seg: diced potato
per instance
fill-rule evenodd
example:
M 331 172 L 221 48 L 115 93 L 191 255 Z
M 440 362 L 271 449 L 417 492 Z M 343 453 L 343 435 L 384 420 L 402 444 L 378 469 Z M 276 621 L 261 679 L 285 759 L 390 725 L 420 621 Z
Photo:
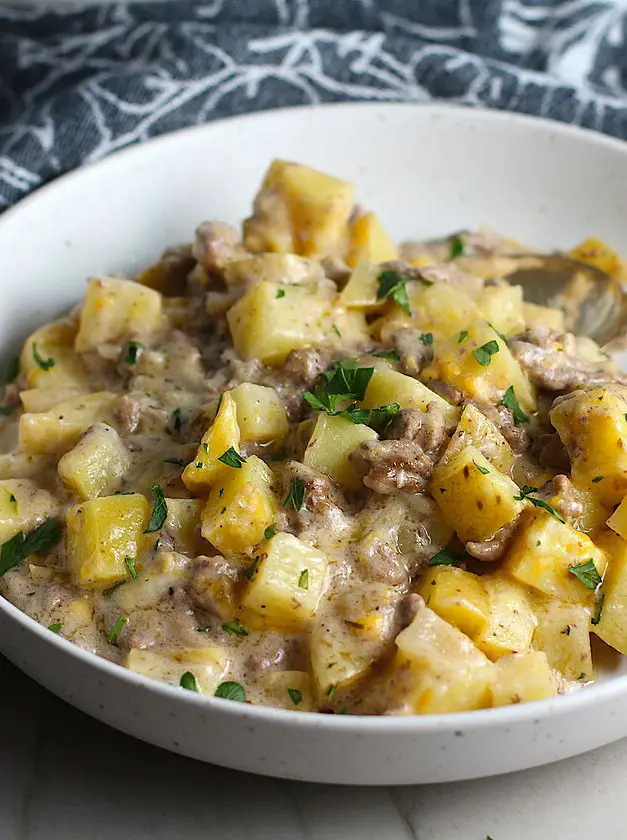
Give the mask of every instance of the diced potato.
M 20 367 L 25 376 L 26 382 L 30 389 L 43 389 L 75 388 L 80 391 L 89 390 L 88 376 L 82 361 L 75 351 L 74 346 L 77 328 L 69 319 L 62 319 L 45 325 L 36 330 L 25 342 L 20 359 Z M 40 361 L 36 360 L 36 354 Z
M 459 423 L 443 455 L 438 463 L 440 467 L 447 463 L 469 445 L 476 447 L 494 466 L 498 470 L 503 473 L 508 473 L 515 461 L 515 455 L 509 444 L 496 426 L 472 404 L 467 404 L 463 410 Z
M 418 380 L 393 370 L 387 366 L 382 365 L 376 368 L 368 386 L 362 405 L 367 408 L 380 406 L 392 403 L 397 403 L 403 408 L 419 408 L 425 412 L 431 403 L 440 410 L 448 422 L 454 422 L 459 414 L 459 409 L 449 403 Z
M 383 309 L 387 302 L 378 299 L 377 295 L 379 284 L 380 267 L 368 262 L 360 262 L 353 270 L 346 285 L 339 295 L 339 304 L 353 309 L 365 310 L 371 312 Z
M 442 466 L 437 466 L 432 476 L 431 493 L 447 521 L 455 530 L 462 542 L 490 540 L 500 528 L 514 520 L 524 508 L 525 503 L 514 497 L 520 495 L 519 487 L 507 476 L 497 470 L 475 446 L 468 446 Z
M 491 325 L 483 322 L 466 327 L 468 334 L 461 343 L 457 335 L 436 345 L 436 351 L 433 363 L 422 372 L 427 379 L 440 379 L 474 399 L 490 403 L 499 401 L 509 387 L 513 386 L 515 394 L 523 410 L 530 412 L 535 409 L 536 401 L 535 390 L 527 377 L 505 343 Z M 482 349 L 486 347 L 499 349 L 489 357 Z M 476 357 L 475 352 L 488 364 L 480 364 Z
M 320 413 L 303 457 L 303 463 L 307 466 L 325 473 L 344 488 L 357 489 L 362 486 L 362 478 L 350 456 L 363 442 L 378 439 L 377 432 L 362 424 L 355 424 L 343 417 Z
M 201 514 L 201 532 L 203 537 L 225 556 L 235 555 L 247 552 L 263 540 L 265 529 L 275 521 L 277 505 L 272 488 L 272 474 L 270 468 L 261 460 L 255 456 L 249 456 L 239 469 L 230 468 L 212 488 L 206 505 Z
M 501 706 L 543 699 L 557 695 L 557 686 L 546 656 L 542 651 L 532 651 L 525 653 L 513 653 L 502 657 L 495 665 L 492 687 L 492 706 Z
M 130 455 L 124 443 L 115 429 L 103 423 L 97 423 L 90 428 L 72 450 L 65 454 L 59 461 L 58 470 L 60 477 L 73 493 L 83 499 L 94 498 L 98 496 L 111 494 L 120 488 L 123 477 L 131 463 Z
M 80 396 L 58 404 L 47 412 L 21 415 L 19 422 L 19 450 L 26 454 L 44 455 L 51 454 L 60 455 L 75 446 L 81 436 L 96 423 L 109 421 L 112 417 L 113 407 L 118 398 L 116 394 L 104 391 Z
M 592 560 L 600 576 L 604 574 L 608 559 L 604 552 L 597 548 L 588 536 L 569 525 L 561 522 L 545 511 L 537 510 L 530 514 L 514 536 L 505 559 L 505 568 L 519 582 L 554 598 L 570 603 L 592 604 L 594 592 L 589 589 L 569 570 Z
M 505 283 L 500 285 L 485 287 L 478 298 L 478 306 L 486 320 L 497 330 L 507 336 L 511 336 L 524 330 L 525 324 L 523 309 L 523 292 L 522 287 Z
M 590 680 L 594 679 L 590 641 L 590 609 L 577 604 L 569 604 L 549 599 L 543 599 L 536 604 L 535 611 L 538 623 L 533 638 L 533 647 L 544 652 L 550 666 L 561 673 L 569 680 Z
M 579 261 L 593 266 L 611 275 L 619 271 L 621 267 L 621 259 L 617 252 L 612 249 L 605 241 L 597 237 L 592 236 L 584 240 L 571 250 L 569 254 L 572 258 Z
M 579 532 L 592 533 L 604 529 L 611 511 L 611 506 L 604 504 L 593 491 L 582 489 L 571 484 L 567 494 L 574 502 L 580 504 L 582 508 L 582 514 L 573 520 L 573 525 Z M 554 508 L 559 510 L 560 503 L 564 497 L 557 492 L 547 498 L 548 503 Z M 534 480 L 533 485 L 541 487 L 541 481 Z
M 303 165 L 275 159 L 268 170 L 254 204 L 255 215 L 244 222 L 244 246 L 253 252 L 266 251 L 292 252 L 306 256 L 323 256 L 336 250 L 345 236 L 353 202 L 353 185 Z
M 54 469 L 54 464 L 49 456 L 35 455 L 28 455 L 16 452 L 0 454 L 0 479 L 19 478 L 39 478 L 43 471 L 51 468 Z
M 144 532 L 150 517 L 150 506 L 145 497 L 139 494 L 117 495 L 88 500 L 69 509 L 66 514 L 67 534 L 66 550 L 68 567 L 73 581 L 76 585 L 91 586 L 109 585 L 128 576 L 125 558 L 136 559 L 142 547 Z
M 121 586 L 117 588 L 107 596 L 108 600 L 124 614 L 128 614 L 139 609 L 148 609 L 157 606 L 174 586 L 178 586 L 185 583 L 186 573 L 181 568 L 166 573 L 147 572 L 137 569 L 138 575 L 137 579 L 130 578 L 127 571 L 128 580 Z
M 626 496 L 607 521 L 607 525 L 620 536 L 627 541 L 627 496 Z
M 488 594 L 480 576 L 452 566 L 439 566 L 428 569 L 421 581 L 419 591 L 428 606 L 443 619 L 467 635 L 471 636 L 482 631 L 488 622 L 489 608 Z
M 398 259 L 398 249 L 385 230 L 378 216 L 373 211 L 360 216 L 351 223 L 349 230 L 349 247 L 346 259 L 347 264 L 353 267 L 364 261 L 369 261 L 375 264 Z
M 272 707 L 298 711 L 313 711 L 315 707 L 310 675 L 303 671 L 291 670 L 289 671 L 271 671 L 261 674 L 258 681 L 263 693 L 263 704 Z
M 604 577 L 601 591 L 603 595 L 602 607 L 598 623 L 591 626 L 590 630 L 606 643 L 624 655 L 627 655 L 627 543 L 621 536 L 607 532 L 598 539 L 599 547 L 609 555 L 609 564 Z
M 60 507 L 59 501 L 52 496 L 49 492 L 39 487 L 36 482 L 26 479 L 9 479 L 0 481 L 0 543 L 7 541 L 19 531 L 29 532 L 46 520 L 57 515 Z
M 227 312 L 227 318 L 234 346 L 238 354 L 246 361 L 256 357 L 265 364 L 280 365 L 292 350 L 321 342 L 325 332 L 326 322 L 332 307 L 332 295 L 326 287 L 300 286 L 282 286 L 278 283 L 262 282 L 248 290 Z
M 145 649 L 131 649 L 125 661 L 126 667 L 143 676 L 178 686 L 184 673 L 189 672 L 193 674 L 199 692 L 213 696 L 226 671 L 229 663 L 227 650 L 217 645 L 208 647 L 158 651 Z
M 167 516 L 164 528 L 170 536 L 174 537 L 176 549 L 192 556 L 201 553 L 200 546 L 200 516 L 203 505 L 202 500 L 194 499 L 166 498 Z
M 524 588 L 502 576 L 484 576 L 483 581 L 489 597 L 489 610 L 488 621 L 483 630 L 473 636 L 473 641 L 490 659 L 495 660 L 506 654 L 516 652 L 525 652 L 529 650 L 536 625 L 536 619 L 528 594 Z
M 80 317 L 80 324 L 74 347 L 78 353 L 83 353 L 104 344 L 121 344 L 130 334 L 146 341 L 157 330 L 161 323 L 162 313 L 162 296 L 157 292 L 137 282 L 108 277 L 90 278 Z
M 555 308 L 543 306 L 528 302 L 523 302 L 522 306 L 525 323 L 528 328 L 539 327 L 546 327 L 559 333 L 563 333 L 565 329 L 564 313 L 560 310 Z
M 481 316 L 477 304 L 469 294 L 463 289 L 448 283 L 435 283 L 425 286 L 417 282 L 409 284 L 408 290 L 412 313 L 411 323 L 425 332 L 431 332 L 436 340 L 449 338 L 453 335 L 456 340 L 461 331 L 479 320 Z M 392 312 L 392 317 L 399 314 Z
M 232 390 L 231 394 L 236 405 L 237 413 L 237 421 L 243 441 L 267 442 L 284 438 L 289 428 L 285 406 L 282 400 L 273 388 L 249 383 L 242 383 Z
M 244 286 L 249 287 L 265 282 L 281 284 L 281 288 L 286 288 L 295 285 L 305 285 L 310 286 L 330 284 L 319 262 L 301 257 L 288 253 L 263 253 L 230 262 L 224 269 L 224 279 L 229 286 Z
M 606 504 L 618 504 L 627 493 L 627 401 L 622 390 L 598 387 L 586 391 L 578 390 L 558 402 L 550 412 L 550 418 L 570 456 L 573 482 L 578 486 L 592 491 Z
M 21 391 L 19 395 L 25 412 L 32 413 L 41 413 L 49 410 L 58 404 L 80 396 L 84 393 L 83 389 L 72 387 L 51 388 L 43 387 L 39 388 L 29 389 Z
M 336 350 L 343 354 L 358 355 L 366 349 L 372 346 L 372 337 L 365 313 L 356 309 L 351 309 L 335 306 L 330 312 L 324 326 L 323 346 L 331 350 Z
M 325 555 L 288 533 L 279 533 L 267 542 L 262 549 L 256 573 L 248 587 L 243 600 L 243 607 L 262 618 L 269 627 L 302 629 L 314 616 L 324 585 L 328 561 Z
M 208 491 L 212 484 L 232 468 L 218 460 L 231 447 L 239 452 L 240 438 L 240 432 L 237 420 L 237 408 L 231 392 L 227 391 L 222 394 L 219 410 L 213 423 L 204 434 L 196 456 L 185 468 L 182 474 L 182 480 L 190 491 L 197 494 Z

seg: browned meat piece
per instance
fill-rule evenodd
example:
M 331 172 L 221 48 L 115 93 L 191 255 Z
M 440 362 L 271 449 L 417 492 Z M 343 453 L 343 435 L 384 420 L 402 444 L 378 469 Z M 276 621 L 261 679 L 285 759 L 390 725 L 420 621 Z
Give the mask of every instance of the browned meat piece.
M 570 460 L 567 452 L 557 433 L 547 433 L 539 436 L 533 445 L 534 453 L 541 465 L 558 469 L 565 472 L 570 470 Z
M 491 404 L 477 401 L 472 401 L 473 404 L 492 422 L 497 426 L 515 453 L 522 454 L 528 450 L 531 443 L 528 431 L 524 425 L 515 425 L 512 412 L 504 406 Z
M 196 230 L 196 237 L 193 249 L 194 258 L 208 271 L 215 271 L 220 273 L 229 262 L 238 259 L 243 259 L 249 255 L 241 242 L 239 232 L 233 227 L 225 223 L 214 221 L 209 221 L 201 224 Z
M 119 430 L 121 434 L 132 434 L 137 430 L 141 418 L 142 400 L 136 396 L 127 394 L 120 397 L 114 410 L 114 416 Z
M 542 496 L 546 498 L 552 497 L 552 505 L 556 510 L 568 523 L 573 524 L 583 515 L 584 511 L 583 505 L 572 483 L 566 475 L 558 475 L 543 489 Z
M 433 381 L 429 381 L 428 386 L 432 391 L 440 396 L 452 405 L 461 405 L 463 399 L 463 395 L 461 391 L 445 382 L 438 380 Z
M 160 292 L 166 296 L 183 296 L 187 290 L 187 277 L 197 264 L 190 245 L 166 249 L 159 261 L 144 271 L 138 279 L 141 283 Z
M 404 597 L 401 606 L 401 612 L 400 617 L 401 625 L 404 627 L 410 624 L 415 617 L 419 609 L 424 603 L 423 599 L 418 593 L 410 593 Z
M 377 441 L 367 441 L 361 444 L 351 457 L 359 468 L 367 471 L 363 481 L 367 487 L 380 494 L 393 494 L 399 491 L 411 493 L 419 493 L 425 491 L 435 464 L 417 443 L 407 440 L 379 440 Z
M 430 404 L 426 412 L 413 408 L 403 409 L 394 416 L 385 433 L 385 438 L 389 440 L 406 440 L 418 444 L 426 454 L 431 455 L 438 453 L 444 443 L 447 439 L 445 419 L 442 413 L 434 404 Z
M 330 357 L 314 347 L 302 348 L 304 349 L 293 350 L 289 353 L 281 371 L 282 376 L 288 379 L 300 388 L 311 387 L 318 376 L 329 366 Z
M 362 573 L 370 580 L 395 586 L 407 584 L 409 577 L 409 572 L 405 558 L 400 554 L 396 546 L 396 539 L 390 540 L 389 535 L 373 535 L 355 547 L 355 556 Z
M 518 517 L 515 520 L 499 529 L 492 539 L 481 542 L 468 542 L 465 544 L 466 552 L 480 561 L 491 562 L 501 559 L 507 548 L 509 541 L 517 526 L 518 522 Z
M 420 330 L 408 327 L 393 333 L 391 337 L 395 348 L 400 357 L 402 369 L 406 374 L 414 377 L 418 375 L 423 367 L 427 365 L 433 356 L 432 346 L 423 344 L 419 339 L 424 333 Z
M 234 618 L 236 605 L 236 588 L 239 577 L 239 569 L 219 554 L 212 557 L 200 556 L 195 559 L 193 574 L 189 590 L 190 595 L 197 606 L 208 611 L 222 620 L 228 620 Z
M 328 477 L 297 461 L 288 461 L 283 465 L 280 498 L 286 498 L 293 480 L 298 479 L 303 482 L 305 489 L 304 502 L 301 510 L 297 512 L 291 508 L 282 508 L 281 515 L 287 520 L 287 526 L 295 530 L 307 529 L 318 544 L 350 527 L 346 512 L 349 506 L 344 496 Z
M 245 656 L 244 664 L 245 672 L 250 672 L 255 675 L 272 670 L 282 670 L 301 669 L 305 666 L 303 659 L 302 645 L 299 640 L 292 637 L 282 635 L 276 632 L 266 632 L 262 634 L 251 634 L 242 645 L 241 653 Z M 247 657 L 246 650 L 251 650 Z
M 326 277 L 342 287 L 346 282 L 352 273 L 352 269 L 342 260 L 337 257 L 326 257 L 321 261 L 322 267 L 325 273 Z

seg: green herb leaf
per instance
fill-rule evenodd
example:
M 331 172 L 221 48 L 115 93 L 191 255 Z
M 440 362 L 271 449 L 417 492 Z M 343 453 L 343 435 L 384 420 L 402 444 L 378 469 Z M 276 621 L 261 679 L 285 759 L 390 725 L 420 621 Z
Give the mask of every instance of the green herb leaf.
M 236 619 L 222 624 L 222 628 L 224 631 L 241 637 L 248 636 L 248 631 L 246 630 L 238 619 Z
M 107 637 L 107 642 L 111 645 L 115 645 L 119 637 L 119 636 L 128 620 L 127 616 L 122 615 L 118 618 L 110 632 Z
M 449 259 L 452 260 L 462 255 L 463 255 L 465 247 L 464 243 L 462 239 L 459 235 L 455 234 L 449 237 L 450 248 L 449 255 Z
M 529 422 L 529 418 L 527 414 L 523 412 L 515 395 L 514 389 L 511 384 L 506 391 L 502 399 L 499 404 L 504 406 L 512 411 L 515 426 Z
M 19 371 L 19 357 L 15 356 L 6 361 L 3 365 L 0 366 L 0 386 L 3 387 L 13 382 L 17 378 Z
M 107 598 L 111 596 L 114 592 L 126 583 L 127 581 L 123 579 L 116 582 L 112 585 L 103 591 L 103 596 Z
M 336 361 L 321 375 L 326 383 L 325 390 L 328 394 L 337 396 L 347 400 L 363 400 L 366 390 L 374 372 L 374 367 L 358 367 L 356 359 L 349 358 Z
M 254 558 L 253 562 L 249 565 L 245 571 L 245 575 L 247 579 L 251 580 L 255 573 L 257 569 L 259 562 L 260 558 L 258 556 Z
M 209 626 L 199 626 L 195 628 L 197 633 L 198 632 L 207 632 L 211 631 L 212 628 Z
M 236 469 L 240 469 L 247 459 L 243 457 L 231 446 L 218 458 L 218 460 L 228 466 Z
M 350 406 L 337 414 L 345 417 L 354 423 L 367 425 L 379 433 L 381 433 L 386 429 L 394 415 L 400 411 L 400 406 L 397 402 L 375 408 L 361 409 Z
M 300 574 L 298 581 L 298 587 L 305 590 L 308 590 L 309 584 L 309 573 L 308 569 L 303 569 Z
M 338 327 L 334 322 L 331 326 L 336 335 L 341 338 L 341 332 Z
M 462 330 L 459 334 L 457 342 L 460 344 L 464 342 L 468 336 L 468 330 Z
M 125 564 L 128 570 L 130 575 L 134 580 L 138 580 L 138 574 L 136 568 L 136 563 L 135 559 L 127 556 L 125 559 Z
M 33 357 L 36 363 L 42 370 L 47 371 L 51 369 L 55 365 L 55 361 L 51 356 L 47 359 L 43 359 L 39 353 L 37 349 L 37 344 L 33 343 L 32 347 L 32 351 Z
M 532 493 L 538 492 L 538 488 L 528 485 L 524 485 L 520 490 L 520 495 L 514 497 L 515 500 L 521 501 L 527 499 L 534 507 L 543 509 L 563 524 L 565 524 L 565 520 L 553 507 L 543 500 L 535 498 L 530 495 Z
M 268 540 L 272 539 L 276 533 L 276 524 L 274 523 L 271 525 L 267 526 L 264 532 L 264 539 Z
M 155 500 L 150 520 L 144 533 L 151 533 L 160 530 L 163 526 L 166 520 L 168 511 L 163 491 L 160 486 L 156 485 L 150 487 L 155 497 Z
M 59 634 L 63 626 L 63 624 L 59 622 L 56 623 L 53 623 L 49 625 L 48 625 L 47 629 L 54 633 Z
M 174 458 L 165 458 L 162 462 L 172 464 L 177 466 L 182 467 L 186 466 L 186 461 L 182 459 Z
M 182 423 L 181 412 L 181 408 L 177 407 L 172 411 L 171 418 L 171 422 L 173 427 L 176 432 L 180 431 Z
M 477 463 L 477 462 L 473 460 L 474 465 L 480 473 L 484 475 L 489 473 L 489 469 L 486 468 L 478 464 Z
M 302 693 L 296 689 L 288 688 L 287 691 L 294 705 L 298 705 L 302 700 Z
M 279 299 L 285 297 L 286 293 L 287 292 L 283 289 L 278 289 L 276 295 L 276 299 Z
M 598 483 L 602 481 L 604 477 L 605 476 L 597 476 L 592 479 L 592 483 Z
M 329 688 L 327 695 L 329 701 L 333 701 L 336 691 L 336 687 L 337 686 L 333 685 Z
M 371 354 L 371 355 L 392 361 L 396 362 L 400 362 L 400 356 L 396 351 L 392 350 L 383 350 Z
M 428 566 L 454 565 L 464 560 L 464 555 L 457 554 L 450 549 L 445 548 L 433 556 L 428 562 Z
M 240 683 L 232 681 L 227 681 L 220 684 L 215 692 L 215 696 L 221 698 L 239 702 L 245 702 L 245 691 L 243 687 Z
M 300 511 L 303 505 L 305 496 L 305 486 L 302 480 L 298 478 L 292 480 L 289 491 L 283 503 L 283 507 L 288 507 L 291 505 L 296 512 Z
M 473 355 L 477 362 L 482 366 L 487 366 L 490 364 L 492 356 L 499 352 L 499 346 L 497 340 L 492 340 L 473 350 Z
M 401 276 L 398 272 L 391 270 L 384 270 L 379 275 L 378 280 L 379 284 L 377 294 L 377 299 L 380 300 L 388 298 L 394 300 L 407 315 L 412 316 L 411 307 L 406 286 L 406 279 Z
M 138 356 L 144 347 L 140 342 L 134 341 L 129 341 L 126 349 L 126 353 L 123 359 L 124 363 L 132 365 L 136 364 Z
M 198 692 L 198 688 L 196 679 L 193 673 L 187 670 L 180 678 L 180 686 L 185 689 L 191 691 Z
M 15 567 L 32 554 L 50 549 L 60 541 L 62 532 L 59 519 L 49 519 L 27 535 L 20 531 L 3 544 L 0 553 L 0 577 L 9 570 Z
M 592 559 L 590 559 L 584 563 L 573 566 L 569 566 L 569 572 L 575 576 L 587 589 L 594 590 L 601 583 L 602 579 Z
M 433 344 L 433 334 L 431 333 L 423 333 L 420 337 L 420 342 L 424 345 L 428 346 Z

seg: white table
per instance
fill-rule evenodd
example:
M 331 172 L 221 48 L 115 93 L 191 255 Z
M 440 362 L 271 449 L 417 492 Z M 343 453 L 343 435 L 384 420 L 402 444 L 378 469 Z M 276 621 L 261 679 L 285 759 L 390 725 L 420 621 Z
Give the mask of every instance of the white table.
M 4 660 L 0 661 L 0 840 L 411 840 L 486 840 L 487 834 L 495 840 L 625 840 L 627 836 L 627 741 L 557 765 L 494 779 L 426 787 L 387 788 L 344 788 L 288 782 L 256 777 L 202 764 L 160 750 L 119 733 L 83 715 L 46 692 Z

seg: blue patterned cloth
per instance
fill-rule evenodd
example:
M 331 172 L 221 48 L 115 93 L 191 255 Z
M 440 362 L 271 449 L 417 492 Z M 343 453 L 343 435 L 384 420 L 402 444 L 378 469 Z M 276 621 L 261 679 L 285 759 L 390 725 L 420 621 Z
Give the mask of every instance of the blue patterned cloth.
M 627 138 L 627 0 L 214 0 L 174 0 L 168 3 L 141 3 L 48 12 L 0 5 L 0 211 L 58 174 L 160 133 L 233 114 L 281 106 L 348 100 L 426 101 L 436 99 L 544 115 Z

